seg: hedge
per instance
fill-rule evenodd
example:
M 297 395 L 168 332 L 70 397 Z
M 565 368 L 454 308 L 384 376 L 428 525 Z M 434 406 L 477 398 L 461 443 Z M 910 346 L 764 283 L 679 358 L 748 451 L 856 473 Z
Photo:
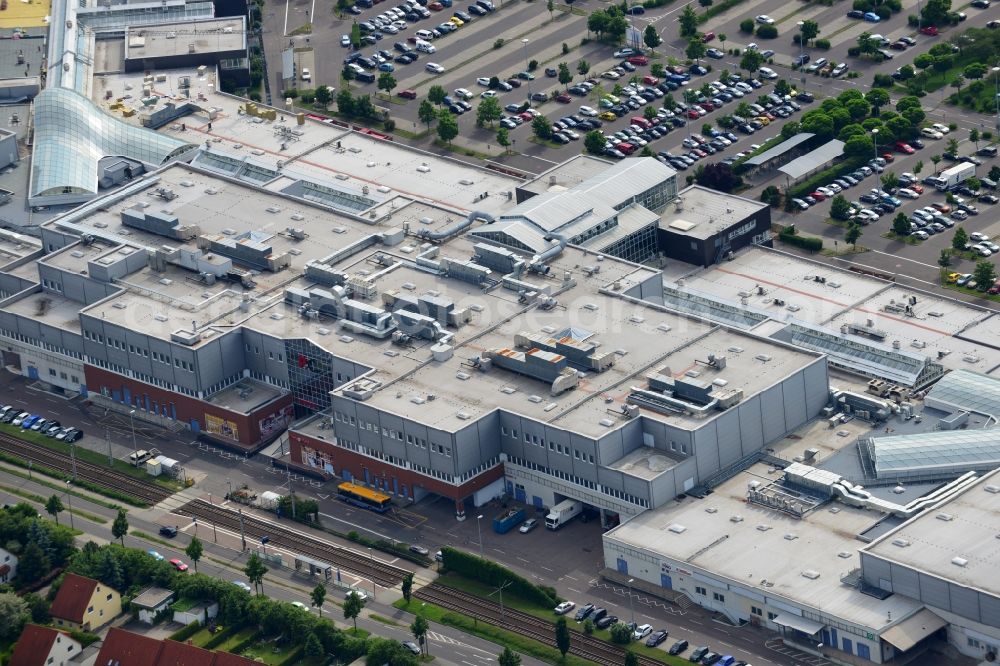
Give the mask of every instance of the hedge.
M 211 650 L 217 647 L 230 638 L 233 634 L 242 629 L 243 628 L 239 626 L 232 625 L 224 628 L 222 630 L 215 633 L 202 647 L 207 650 Z
M 178 630 L 169 636 L 169 639 L 179 642 L 184 642 L 191 637 L 201 629 L 201 625 L 199 621 L 195 621 Z
M 527 600 L 546 608 L 552 608 L 561 601 L 554 589 L 538 586 L 508 569 L 494 562 L 446 546 L 442 548 L 443 564 L 449 571 L 486 584 L 496 586 L 508 583 L 512 592 Z
M 784 243 L 796 246 L 811 252 L 820 252 L 823 248 L 823 240 L 817 237 L 801 236 L 796 235 L 794 227 L 787 227 L 779 233 L 779 240 Z
M 731 8 L 736 6 L 745 0 L 723 0 L 720 2 L 710 7 L 697 17 L 697 22 L 701 24 Z

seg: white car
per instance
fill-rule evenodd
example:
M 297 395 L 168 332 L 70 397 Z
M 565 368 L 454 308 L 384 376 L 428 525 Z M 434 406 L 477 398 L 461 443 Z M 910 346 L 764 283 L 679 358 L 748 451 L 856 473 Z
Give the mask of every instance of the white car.
M 298 601 L 294 601 L 290 603 L 292 605 L 298 609 L 304 611 L 309 612 L 309 607 L 304 604 L 304 603 Z
M 493 98 L 497 97 L 498 93 L 494 90 L 488 90 L 481 93 L 480 97 L 484 99 Z
M 579 113 L 584 116 L 594 117 L 598 115 L 598 112 L 594 109 L 588 106 L 580 106 Z
M 652 632 L 652 626 L 649 624 L 642 624 L 635 628 L 633 635 L 633 639 L 638 641 L 644 638 Z
M 347 35 L 342 35 L 341 39 L 341 43 L 340 41 L 342 47 L 349 47 L 351 44 L 350 37 Z
M 916 238 L 923 240 L 928 240 L 929 236 L 927 232 L 922 230 L 918 230 L 912 234 Z
M 902 188 L 896 193 L 902 197 L 912 199 L 917 199 L 920 194 L 915 191 L 908 188 Z
M 992 251 L 984 245 L 977 245 L 972 248 L 977 254 L 983 257 L 988 257 L 992 255 Z
M 231 581 L 234 585 L 247 592 L 251 592 L 252 588 L 245 582 L 241 581 Z
M 490 83 L 490 78 L 488 77 L 478 77 L 476 81 L 478 85 L 486 87 L 488 87 Z
M 762 67 L 758 70 L 760 77 L 767 79 L 774 79 L 778 78 L 778 74 L 774 70 L 767 67 Z
M 943 135 L 947 134 L 951 131 L 948 127 L 940 123 L 935 123 L 930 126 L 938 132 Z
M 767 15 L 758 15 L 755 19 L 757 23 L 767 25 L 773 25 L 775 22 L 775 20 Z
M 935 139 L 939 139 L 943 138 L 943 134 L 932 127 L 926 127 L 920 130 L 921 135 L 927 138 Z
M 746 50 L 757 50 L 759 49 L 758 44 L 754 43 L 750 43 L 746 45 Z
M 431 62 L 426 64 L 425 69 L 430 72 L 437 74 L 443 73 L 445 70 L 445 68 L 439 64 Z
M 836 194 L 834 191 L 826 187 L 818 187 L 816 190 L 828 198 L 834 197 Z
M 972 232 L 969 236 L 970 240 L 977 242 L 987 241 L 989 239 L 986 235 L 979 232 Z
M 369 599 L 369 595 L 363 589 L 352 588 L 347 591 L 345 595 L 345 599 L 350 597 L 353 594 L 358 596 L 362 601 L 366 601 Z
M 571 611 L 575 607 L 575 603 L 571 601 L 564 601 L 557 605 L 554 610 L 555 614 L 559 615 L 563 615 Z
M 617 72 L 611 71 L 607 71 L 602 73 L 600 77 L 608 79 L 616 80 L 621 78 Z
M 473 98 L 473 94 L 466 89 L 462 88 L 457 88 L 454 92 L 457 97 L 461 99 L 467 100 Z

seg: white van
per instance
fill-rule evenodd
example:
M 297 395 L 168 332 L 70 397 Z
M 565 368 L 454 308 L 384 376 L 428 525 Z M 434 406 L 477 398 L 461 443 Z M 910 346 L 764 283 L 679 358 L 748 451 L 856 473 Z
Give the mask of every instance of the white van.
M 422 39 L 417 39 L 416 42 L 415 47 L 417 51 L 429 54 L 432 54 L 436 52 L 436 48 L 428 42 Z
M 433 39 L 433 33 L 427 30 L 418 30 L 415 34 L 418 39 L 421 40 L 429 41 Z
M 311 80 L 311 74 L 309 69 L 307 68 L 303 68 L 302 71 L 301 75 L 301 79 L 306 82 L 312 81 Z

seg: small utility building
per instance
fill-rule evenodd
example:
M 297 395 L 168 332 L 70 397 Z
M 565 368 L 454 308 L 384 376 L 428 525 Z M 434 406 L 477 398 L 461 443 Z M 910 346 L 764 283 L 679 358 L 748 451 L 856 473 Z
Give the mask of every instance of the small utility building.
M 696 265 L 707 266 L 718 262 L 730 253 L 754 244 L 771 246 L 771 222 L 770 209 L 767 204 L 738 196 L 724 194 L 695 184 L 679 192 L 674 204 L 668 207 L 661 216 L 658 232 L 658 245 L 662 253 L 668 258 Z

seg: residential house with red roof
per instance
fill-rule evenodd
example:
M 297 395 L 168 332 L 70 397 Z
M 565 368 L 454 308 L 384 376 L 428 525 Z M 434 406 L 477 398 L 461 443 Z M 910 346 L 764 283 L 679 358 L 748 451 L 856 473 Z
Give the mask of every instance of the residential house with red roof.
M 214 652 L 188 644 L 170 640 L 159 640 L 113 627 L 109 631 L 104 640 L 95 662 L 96 665 L 117 664 L 121 666 L 260 666 L 258 662 L 234 654 L 223 652 Z
M 119 592 L 101 582 L 72 573 L 67 573 L 52 604 L 50 612 L 56 627 L 74 630 L 92 631 L 108 623 L 122 612 L 121 598 Z
M 70 666 L 72 659 L 81 653 L 82 645 L 64 632 L 50 627 L 28 624 L 24 628 L 16 644 L 8 666 Z

